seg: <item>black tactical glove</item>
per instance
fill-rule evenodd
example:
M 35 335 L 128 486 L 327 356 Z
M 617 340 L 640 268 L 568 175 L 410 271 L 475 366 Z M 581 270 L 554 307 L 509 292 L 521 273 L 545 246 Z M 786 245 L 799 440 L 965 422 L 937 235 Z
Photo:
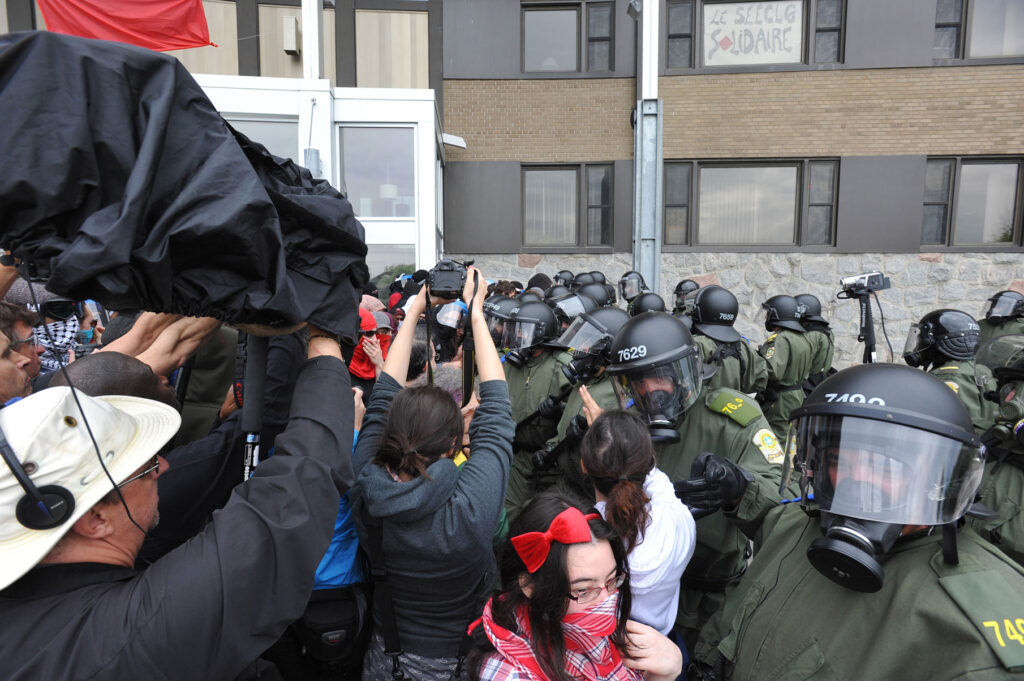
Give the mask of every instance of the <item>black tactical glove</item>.
M 538 412 L 542 417 L 556 420 L 560 418 L 564 409 L 565 405 L 554 396 L 548 395 L 538 406 Z
M 710 511 L 723 507 L 731 508 L 739 503 L 748 483 L 753 481 L 752 475 L 729 460 L 711 453 L 704 452 L 695 459 L 691 466 L 690 479 L 676 482 L 674 486 L 676 494 L 689 508 Z
M 555 464 L 555 457 L 551 456 L 554 446 L 549 445 L 536 451 L 531 454 L 531 462 L 534 472 L 550 470 Z
M 566 439 L 571 439 L 575 441 L 582 440 L 589 427 L 586 418 L 581 414 L 577 414 L 569 423 L 566 430 Z

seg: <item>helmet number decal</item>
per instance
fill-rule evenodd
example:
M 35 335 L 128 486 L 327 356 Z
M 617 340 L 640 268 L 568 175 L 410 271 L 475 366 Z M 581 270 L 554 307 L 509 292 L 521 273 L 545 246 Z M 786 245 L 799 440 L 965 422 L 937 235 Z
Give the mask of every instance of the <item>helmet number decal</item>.
M 879 405 L 880 406 L 885 406 L 885 401 L 879 397 L 865 397 L 864 395 L 857 393 L 852 394 L 848 393 L 838 394 L 840 393 L 825 393 L 826 401 L 832 403 L 838 403 L 843 402 Z
M 620 362 L 623 362 L 645 357 L 647 353 L 647 349 L 645 345 L 638 345 L 618 350 L 618 358 Z

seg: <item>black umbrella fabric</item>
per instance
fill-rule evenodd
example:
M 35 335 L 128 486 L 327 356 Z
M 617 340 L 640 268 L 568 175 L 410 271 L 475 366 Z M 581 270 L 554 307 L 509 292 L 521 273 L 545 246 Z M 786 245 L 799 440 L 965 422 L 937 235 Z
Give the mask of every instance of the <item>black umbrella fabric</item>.
M 45 284 L 49 290 L 76 299 L 94 298 L 110 309 L 135 308 L 217 318 L 232 324 L 259 325 L 281 331 L 307 320 L 354 342 L 358 328 L 357 305 L 366 279 L 364 232 L 344 195 L 289 160 L 276 157 L 228 126 L 184 67 L 173 57 L 118 43 L 89 40 L 40 31 L 0 36 L 0 160 L 0 245 L 22 260 L 24 273 Z

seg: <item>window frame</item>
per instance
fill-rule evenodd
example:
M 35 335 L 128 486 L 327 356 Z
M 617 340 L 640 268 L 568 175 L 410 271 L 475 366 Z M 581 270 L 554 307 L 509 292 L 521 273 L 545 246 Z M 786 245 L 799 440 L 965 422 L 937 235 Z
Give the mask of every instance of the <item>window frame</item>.
M 694 60 L 694 52 L 695 39 L 694 35 L 695 25 L 695 6 L 701 0 L 667 0 L 665 6 L 665 46 L 663 51 L 664 55 L 666 69 L 681 70 L 689 70 L 693 68 Z M 686 34 L 674 34 L 670 32 L 670 25 L 669 14 L 674 6 L 683 4 L 684 2 L 690 4 L 690 33 Z M 687 66 L 669 66 L 670 44 L 673 39 L 681 39 L 688 38 L 690 42 L 689 57 Z
M 702 62 L 703 48 L 704 10 L 707 5 L 735 3 L 740 0 L 693 0 L 691 24 L 691 54 L 689 67 L 668 67 L 668 6 L 671 0 L 661 0 L 665 18 L 664 29 L 660 31 L 662 76 L 754 72 L 773 72 L 815 70 L 833 70 L 845 66 L 845 53 L 848 24 L 848 0 L 841 0 L 841 20 L 839 30 L 839 60 L 834 62 L 817 62 L 813 60 L 819 30 L 817 26 L 817 0 L 801 0 L 803 8 L 801 61 L 797 63 L 773 63 L 709 66 Z
M 944 226 L 944 244 L 928 244 L 920 243 L 920 252 L 1020 252 L 1024 232 L 1024 156 L 1017 155 L 999 156 L 960 156 L 939 155 L 926 157 L 926 162 L 937 161 L 951 161 L 950 185 L 947 194 L 948 198 L 946 220 Z M 970 244 L 955 244 L 955 218 L 959 205 L 962 171 L 963 165 L 1012 165 L 1017 165 L 1017 174 L 1012 221 L 1012 238 L 1008 243 Z M 922 228 L 923 230 L 924 207 L 935 203 L 922 201 Z
M 689 200 L 686 229 L 686 243 L 666 243 L 664 230 L 666 209 L 671 207 L 667 202 L 668 190 L 662 190 L 662 252 L 790 252 L 797 248 L 800 252 L 837 252 L 837 237 L 841 159 L 837 157 L 810 157 L 805 158 L 704 159 L 666 159 L 663 166 L 687 164 L 690 168 Z M 699 232 L 700 170 L 704 168 L 747 168 L 752 167 L 797 167 L 797 175 L 794 235 L 793 243 L 777 244 L 750 244 L 700 243 L 698 236 Z M 831 205 L 830 244 L 808 244 L 810 193 L 807 184 L 810 180 L 810 168 L 813 163 L 832 163 L 834 168 L 832 180 L 832 203 L 815 205 Z
M 520 0 L 520 72 L 525 77 L 563 77 L 571 75 L 583 76 L 592 75 L 606 76 L 615 73 L 616 17 L 616 3 L 612 0 Z M 575 70 L 527 70 L 526 65 L 526 12 L 544 11 L 574 10 L 577 16 L 576 27 L 576 60 L 577 66 Z M 607 38 L 602 37 L 592 40 L 589 34 L 589 10 L 593 7 L 610 7 L 610 17 L 609 34 Z M 609 47 L 609 69 L 591 69 L 589 62 L 589 46 L 591 42 L 600 42 L 607 40 Z
M 955 56 L 941 58 L 933 56 L 933 65 L 961 65 L 965 63 L 982 65 L 989 64 L 1012 64 L 1024 62 L 1024 55 L 973 57 L 969 56 L 970 38 L 970 31 L 973 21 L 973 15 L 977 0 L 962 0 L 960 21 L 956 23 L 952 22 L 944 22 L 940 24 L 936 18 L 934 25 L 935 30 L 941 27 L 959 26 L 960 37 Z
M 539 253 L 613 253 L 615 243 L 615 177 L 614 162 L 609 160 L 577 163 L 520 163 L 520 227 L 519 232 L 520 252 Z M 527 242 L 526 227 L 526 178 L 528 171 L 573 170 L 576 174 L 576 212 L 575 241 L 571 244 L 536 244 Z M 611 182 L 608 207 L 611 223 L 609 227 L 610 242 L 606 245 L 593 245 L 588 243 L 588 233 L 589 197 L 587 172 L 589 168 L 608 167 Z

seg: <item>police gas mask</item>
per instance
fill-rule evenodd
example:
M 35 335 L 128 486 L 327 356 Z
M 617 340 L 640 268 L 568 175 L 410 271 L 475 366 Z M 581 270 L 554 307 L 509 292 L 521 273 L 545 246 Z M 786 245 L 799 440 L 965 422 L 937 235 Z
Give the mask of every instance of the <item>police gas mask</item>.
M 611 337 L 608 331 L 595 321 L 583 315 L 573 320 L 555 343 L 567 349 L 572 355 L 572 359 L 568 364 L 561 367 L 562 372 L 571 383 L 575 384 L 593 379 L 607 363 Z
M 871 593 L 882 588 L 884 581 L 883 561 L 908 526 L 928 527 L 953 523 L 967 512 L 981 479 L 985 451 L 976 441 L 966 442 L 934 432 L 887 421 L 840 415 L 820 415 L 796 417 L 786 451 L 795 451 L 794 467 L 799 472 L 804 510 L 819 512 L 821 536 L 807 550 L 808 561 L 825 577 L 851 590 Z
M 675 425 L 681 415 L 694 404 L 699 396 L 703 374 L 702 366 L 696 348 L 692 346 L 687 353 L 675 360 L 661 365 L 643 368 L 618 374 L 614 383 L 622 408 L 634 407 L 647 418 L 649 431 L 654 442 L 674 442 L 680 440 Z
M 998 414 L 996 422 L 990 430 L 986 433 L 986 437 L 993 437 L 994 441 L 1002 443 L 1008 443 L 1010 447 L 1015 444 L 1024 445 L 1024 379 L 1010 380 L 1004 378 L 1000 383 L 998 393 Z

